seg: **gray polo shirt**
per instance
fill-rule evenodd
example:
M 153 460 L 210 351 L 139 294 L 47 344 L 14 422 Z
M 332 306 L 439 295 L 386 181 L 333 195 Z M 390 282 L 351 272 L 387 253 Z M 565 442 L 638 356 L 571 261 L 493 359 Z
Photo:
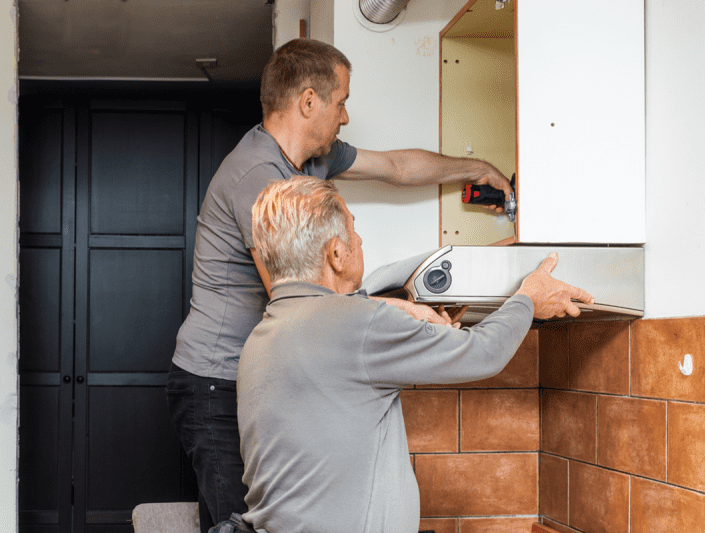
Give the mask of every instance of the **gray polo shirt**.
M 339 295 L 319 285 L 300 281 L 276 285 L 262 322 L 254 329 L 242 352 L 237 383 L 241 452 L 245 463 L 244 482 L 249 488 L 246 500 L 249 510 L 243 517 L 261 533 L 417 533 L 420 515 L 418 486 L 410 462 L 399 392 L 410 384 L 457 383 L 487 378 L 499 373 L 518 349 L 532 322 L 533 304 L 527 296 L 514 296 L 479 325 L 458 330 L 417 320 L 395 307 L 359 294 Z
M 179 330 L 173 363 L 197 376 L 235 380 L 241 349 L 251 331 L 261 319 L 268 297 L 249 250 L 254 247 L 252 236 L 252 207 L 262 189 L 274 180 L 288 179 L 294 175 L 308 175 L 323 179 L 332 178 L 350 168 L 358 154 L 355 148 L 339 140 L 335 141 L 328 155 L 306 161 L 302 172 L 298 171 L 287 161 L 275 140 L 260 124 L 249 131 L 222 163 L 211 182 L 199 214 L 195 244 L 192 299 L 190 313 Z

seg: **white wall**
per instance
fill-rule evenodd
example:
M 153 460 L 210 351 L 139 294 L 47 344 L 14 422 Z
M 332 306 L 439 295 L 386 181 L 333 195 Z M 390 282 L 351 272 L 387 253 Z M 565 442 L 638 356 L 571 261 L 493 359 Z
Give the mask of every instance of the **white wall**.
M 17 320 L 17 227 L 18 189 L 17 154 L 17 99 L 18 95 L 17 74 L 17 12 L 15 0 L 0 0 L 0 532 L 14 532 L 17 528 L 17 439 L 18 416 L 17 375 L 18 351 Z
M 705 65 L 705 3 L 701 0 L 646 0 L 646 116 L 647 226 L 646 259 L 646 313 L 649 318 L 705 315 L 705 220 L 703 204 L 705 200 Z
M 275 49 L 279 47 L 287 42 L 300 36 L 300 20 L 306 20 L 308 25 L 310 4 L 308 0 L 277 0 L 274 6 L 273 15 L 273 45 Z
M 359 23 L 353 12 L 354 0 L 335 0 L 334 25 L 334 43 L 352 62 L 351 95 L 347 106 L 351 123 L 341 131 L 340 138 L 362 149 L 384 150 L 406 148 L 420 148 L 435 151 L 439 149 L 438 113 L 439 107 L 439 33 L 467 0 L 410 0 L 399 26 L 384 32 L 372 32 Z M 339 180 L 337 184 L 356 219 L 356 228 L 363 240 L 367 275 L 379 266 L 419 253 L 437 248 L 439 240 L 438 186 L 402 189 L 375 183 L 350 184 Z
M 309 37 L 330 44 L 334 44 L 334 29 L 333 25 L 334 7 L 334 0 L 310 0 L 310 28 Z

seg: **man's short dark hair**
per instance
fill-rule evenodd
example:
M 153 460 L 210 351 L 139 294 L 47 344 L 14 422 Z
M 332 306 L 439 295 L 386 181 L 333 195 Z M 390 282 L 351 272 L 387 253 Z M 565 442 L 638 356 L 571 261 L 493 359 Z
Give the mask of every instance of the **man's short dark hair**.
M 262 75 L 260 99 L 264 118 L 272 113 L 286 108 L 291 99 L 299 95 L 308 88 L 312 88 L 323 101 L 329 102 L 332 92 L 338 87 L 338 78 L 335 70 L 338 65 L 344 66 L 351 72 L 351 64 L 344 54 L 331 45 L 315 40 L 302 38 L 289 41 L 276 50 L 265 67 Z

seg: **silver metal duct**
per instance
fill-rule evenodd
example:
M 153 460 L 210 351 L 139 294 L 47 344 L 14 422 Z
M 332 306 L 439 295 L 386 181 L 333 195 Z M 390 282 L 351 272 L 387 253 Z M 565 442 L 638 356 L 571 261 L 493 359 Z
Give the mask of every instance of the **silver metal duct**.
M 396 18 L 409 2 L 409 0 L 359 0 L 360 10 L 364 17 L 370 21 L 377 24 L 387 24 Z

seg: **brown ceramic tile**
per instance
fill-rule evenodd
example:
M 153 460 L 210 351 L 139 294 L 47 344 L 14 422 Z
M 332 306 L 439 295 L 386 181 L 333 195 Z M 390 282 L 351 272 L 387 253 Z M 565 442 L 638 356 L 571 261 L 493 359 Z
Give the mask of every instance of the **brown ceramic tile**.
M 405 390 L 400 393 L 410 452 L 451 452 L 458 451 L 458 391 L 448 390 Z
M 598 465 L 659 480 L 666 481 L 666 402 L 623 397 L 598 396 Z
M 461 392 L 461 451 L 538 451 L 540 444 L 540 422 L 539 389 L 490 389 L 488 390 L 466 390 Z
M 421 518 L 419 528 L 420 531 L 433 531 L 436 533 L 457 533 L 458 529 L 458 520 L 455 518 Z
M 668 482 L 705 492 L 705 405 L 689 404 L 670 402 L 668 403 Z
M 532 524 L 537 521 L 538 517 L 503 517 L 499 518 L 464 518 L 460 519 L 460 533 L 531 533 Z
M 544 518 L 543 523 L 544 525 L 550 527 L 548 528 L 554 529 L 558 533 L 579 533 L 578 531 L 563 524 Z
M 596 463 L 596 407 L 597 399 L 596 395 L 581 393 L 546 390 L 542 390 L 542 439 L 541 450 L 546 452 L 587 462 Z
M 631 371 L 632 387 L 631 395 L 700 402 L 705 402 L 705 317 L 647 320 L 640 320 L 632 323 L 632 367 Z M 678 363 L 683 361 L 685 353 L 693 356 L 694 370 L 690 376 L 683 375 L 678 367 Z
M 569 504 L 569 525 L 580 530 L 595 532 L 602 531 L 612 533 L 629 533 L 630 497 L 629 476 L 624 474 L 577 462 L 570 461 Z M 644 529 L 632 531 L 649 531 Z
M 539 460 L 540 502 L 540 515 L 547 516 L 564 523 L 568 523 L 568 460 L 542 453 Z
M 570 346 L 570 389 L 577 390 L 629 395 L 629 343 L 630 323 L 626 321 L 614 321 L 612 322 L 591 322 L 570 324 L 569 328 Z
M 692 533 L 705 531 L 705 495 L 649 480 L 632 477 L 631 518 L 633 532 L 666 533 Z
M 539 366 L 540 386 L 544 388 L 554 388 L 565 389 L 569 388 L 569 341 L 568 326 L 564 324 L 545 324 L 540 327 L 538 339 L 539 345 Z
M 416 474 L 419 486 L 421 506 L 421 516 L 428 517 L 509 515 L 536 515 L 538 511 L 538 458 L 536 453 L 514 453 L 508 454 L 495 453 L 491 454 L 464 454 L 420 455 L 416 456 Z
M 538 387 L 538 331 L 533 329 L 528 332 L 526 337 L 514 356 L 499 374 L 489 379 L 453 385 L 452 388 L 533 388 Z M 441 385 L 426 385 L 421 388 L 430 388 L 449 387 Z

